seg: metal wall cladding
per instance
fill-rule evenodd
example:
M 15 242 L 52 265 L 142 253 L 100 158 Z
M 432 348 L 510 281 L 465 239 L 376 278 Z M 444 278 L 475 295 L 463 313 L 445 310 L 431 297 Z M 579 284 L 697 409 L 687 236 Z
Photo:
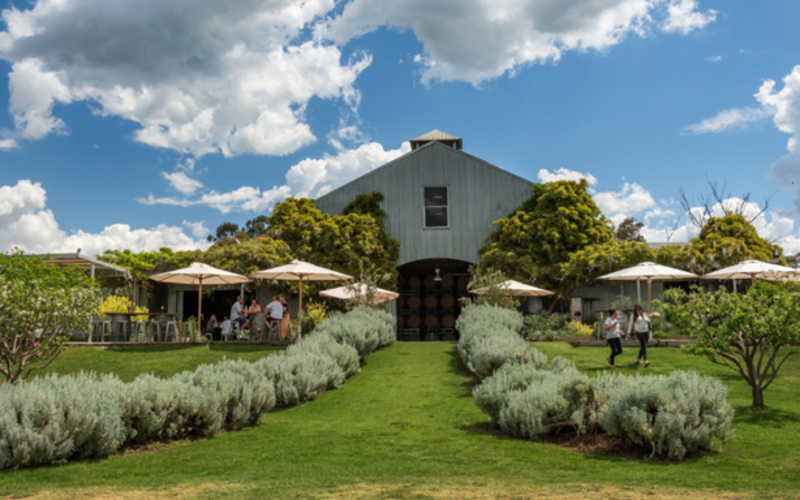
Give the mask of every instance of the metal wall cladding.
M 332 215 L 340 215 L 345 207 L 358 195 L 378 191 L 384 195 L 382 209 L 386 212 L 385 227 L 392 236 L 400 241 L 400 254 L 397 266 L 428 258 L 449 258 L 474 263 L 477 259 L 477 253 L 491 232 L 493 222 L 510 214 L 531 196 L 533 183 L 490 164 L 469 154 L 437 142 L 431 142 L 317 199 L 316 204 L 319 209 Z M 445 229 L 424 229 L 423 187 L 447 186 L 449 199 L 449 227 Z

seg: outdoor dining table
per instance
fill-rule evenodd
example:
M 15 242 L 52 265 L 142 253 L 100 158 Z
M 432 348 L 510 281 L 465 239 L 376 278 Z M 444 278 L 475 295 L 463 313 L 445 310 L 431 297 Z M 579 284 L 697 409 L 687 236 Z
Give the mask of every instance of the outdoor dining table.
M 171 313 L 161 312 L 141 313 L 131 312 L 119 313 L 118 312 L 107 314 L 112 317 L 112 338 L 116 334 L 117 339 L 125 338 L 126 333 L 129 340 L 132 332 L 131 325 L 131 321 L 132 317 L 147 316 L 153 318 L 153 321 L 165 325 L 174 318 L 183 316 L 183 313 Z M 179 339 L 181 335 L 180 328 L 176 328 L 176 334 Z M 125 319 L 122 321 L 115 321 L 114 316 Z M 115 324 L 119 326 L 114 327 Z

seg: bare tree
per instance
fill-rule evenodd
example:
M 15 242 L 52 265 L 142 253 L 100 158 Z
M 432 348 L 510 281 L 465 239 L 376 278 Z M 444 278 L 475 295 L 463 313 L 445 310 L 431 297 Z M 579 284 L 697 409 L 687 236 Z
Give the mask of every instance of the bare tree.
M 762 208 L 755 214 L 745 213 L 750 203 L 750 193 L 746 193 L 734 201 L 733 197 L 727 190 L 727 183 L 724 179 L 721 187 L 716 183 L 706 179 L 711 193 L 699 194 L 690 198 L 681 186 L 680 191 L 680 203 L 686 215 L 688 221 L 700 230 L 713 214 L 715 207 L 719 206 L 726 214 L 743 215 L 751 223 L 760 217 L 768 210 L 771 197 L 765 198 Z

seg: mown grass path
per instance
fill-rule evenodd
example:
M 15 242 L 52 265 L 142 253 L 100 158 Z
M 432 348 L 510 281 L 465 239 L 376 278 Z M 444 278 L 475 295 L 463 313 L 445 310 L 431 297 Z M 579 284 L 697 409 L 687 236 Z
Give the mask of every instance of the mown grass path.
M 508 439 L 486 431 L 487 417 L 475 407 L 470 392 L 473 381 L 462 365 L 453 344 L 427 343 L 402 343 L 370 355 L 360 374 L 350 379 L 343 388 L 322 395 L 306 405 L 270 412 L 258 427 L 223 434 L 208 440 L 172 444 L 159 449 L 94 461 L 0 473 L 0 495 L 34 495 L 49 498 L 107 495 L 121 497 L 160 496 L 170 497 L 283 498 L 333 497 L 418 498 L 458 497 L 489 498 L 522 498 L 535 495 L 577 498 L 584 496 L 638 498 L 650 495 L 661 498 L 710 498 L 720 491 L 736 491 L 738 497 L 794 498 L 800 490 L 800 413 L 797 381 L 800 365 L 796 359 L 786 372 L 786 377 L 768 390 L 767 401 L 780 401 L 772 411 L 756 415 L 740 408 L 748 403 L 746 387 L 733 376 L 722 379 L 732 387 L 731 400 L 737 407 L 737 439 L 723 451 L 680 463 L 636 461 L 582 454 L 546 444 Z M 684 356 L 676 349 L 657 349 L 650 356 L 659 360 L 653 371 L 693 367 L 705 373 L 728 375 L 703 359 Z M 550 355 L 561 354 L 574 359 L 580 368 L 592 373 L 602 367 L 605 349 L 549 344 L 540 347 Z M 72 370 L 68 355 L 64 360 L 65 371 Z

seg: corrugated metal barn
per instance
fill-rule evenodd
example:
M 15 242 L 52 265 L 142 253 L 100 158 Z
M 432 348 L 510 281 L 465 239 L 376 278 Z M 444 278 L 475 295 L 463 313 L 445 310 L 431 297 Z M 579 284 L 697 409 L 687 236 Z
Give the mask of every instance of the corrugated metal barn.
M 385 227 L 392 236 L 400 241 L 399 272 L 401 297 L 397 305 L 400 339 L 455 339 L 454 323 L 459 311 L 457 299 L 465 294 L 468 280 L 468 266 L 476 262 L 478 254 L 492 230 L 492 223 L 512 212 L 531 196 L 533 183 L 463 151 L 461 138 L 436 130 L 410 141 L 412 151 L 325 195 L 316 200 L 317 208 L 336 216 L 358 195 L 378 190 L 385 198 L 380 207 L 386 212 Z

